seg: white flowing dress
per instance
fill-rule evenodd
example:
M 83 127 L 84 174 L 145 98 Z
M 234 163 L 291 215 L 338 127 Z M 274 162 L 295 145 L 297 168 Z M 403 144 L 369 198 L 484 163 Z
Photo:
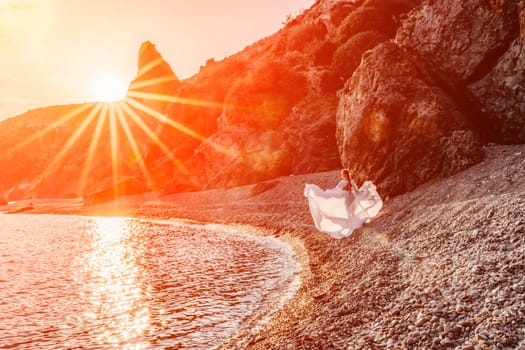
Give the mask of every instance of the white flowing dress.
M 305 184 L 304 194 L 308 199 L 311 214 L 316 227 L 319 231 L 324 232 L 335 238 L 341 238 L 349 236 L 357 229 L 372 218 L 376 216 L 382 207 L 383 203 L 381 198 L 377 192 L 374 184 L 369 181 L 365 181 L 359 190 L 352 179 L 352 188 L 350 192 L 343 189 L 349 182 L 345 180 L 341 180 L 335 188 L 324 190 L 314 184 Z

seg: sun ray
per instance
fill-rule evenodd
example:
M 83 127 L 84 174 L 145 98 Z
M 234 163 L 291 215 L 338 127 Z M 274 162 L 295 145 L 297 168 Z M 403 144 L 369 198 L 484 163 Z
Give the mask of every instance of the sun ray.
M 14 152 L 40 137 L 59 126 L 65 123 L 71 119 L 77 116 L 88 109 L 93 107 L 95 105 L 92 103 L 88 103 L 79 106 L 73 110 L 69 112 L 60 118 L 43 129 L 32 135 L 31 137 L 27 138 L 20 143 L 11 148 L 10 151 Z
M 113 198 L 117 198 L 119 195 L 118 183 L 119 177 L 119 166 L 118 149 L 119 141 L 116 122 L 115 108 L 115 104 L 111 103 L 109 106 L 109 135 L 110 139 L 111 159 L 112 172 L 113 194 Z
M 62 160 L 67 153 L 89 125 L 99 112 L 101 108 L 97 105 L 92 109 L 88 115 L 82 122 L 75 131 L 68 139 L 57 154 L 53 158 L 53 159 L 46 168 L 37 178 L 37 183 L 43 179 L 53 172 Z
M 131 98 L 126 99 L 126 104 L 129 104 L 146 113 L 150 115 L 160 121 L 172 126 L 177 129 L 182 126 L 184 129 L 194 133 L 195 132 L 191 129 L 173 121 L 167 117 L 160 113 Z M 211 147 L 215 150 L 223 154 L 227 155 L 231 157 L 234 153 L 232 151 L 213 142 L 201 135 L 197 134 L 199 136 L 193 136 L 195 138 L 204 143 L 205 142 Z M 190 136 L 192 135 L 186 132 L 184 132 Z M 155 135 L 154 135 L 157 140 L 159 138 Z
M 142 81 L 138 81 L 132 82 L 129 88 L 130 91 L 134 91 L 136 89 L 152 86 L 158 85 L 164 83 L 170 82 L 179 80 L 174 76 L 170 75 L 171 76 L 168 76 L 157 78 L 150 79 Z
M 108 104 L 104 103 L 98 105 L 102 106 L 92 139 L 90 143 L 86 158 L 85 160 L 79 188 L 79 193 L 83 195 L 85 194 L 85 189 L 86 185 L 87 177 L 91 169 L 91 166 L 96 148 L 101 135 L 104 124 L 107 117 L 108 109 Z
M 132 97 L 128 97 L 125 102 L 129 104 L 162 122 L 163 122 L 188 135 L 197 139 L 202 142 L 208 142 L 209 139 L 199 134 L 190 128 L 172 120 L 161 113 L 141 103 Z M 182 99 L 175 97 L 163 95 L 151 94 L 146 94 L 153 97 L 157 97 L 162 96 L 168 99 L 169 98 L 178 99 L 179 101 L 186 100 L 188 102 L 192 101 L 196 105 L 206 102 L 196 100 Z M 227 154 L 232 154 L 228 150 L 216 144 L 209 142 L 210 146 L 222 153 Z
M 134 136 L 124 115 L 122 107 L 122 103 L 116 104 L 116 115 L 120 125 L 122 126 L 128 142 L 132 148 L 133 154 L 138 163 L 139 168 L 146 179 L 149 188 L 152 184 L 152 180 L 143 158 L 141 154 Z
M 189 136 L 201 141 L 205 140 L 206 138 L 190 128 L 167 117 L 163 114 L 139 102 L 132 98 L 129 98 L 126 102 L 134 107 L 164 123 L 169 125 L 178 130 L 188 135 Z
M 144 122 L 132 108 L 125 102 L 122 107 L 126 113 L 146 134 L 165 154 L 175 165 L 183 174 L 187 175 L 189 173 L 184 166 L 181 161 L 174 156 L 171 151 L 158 137 Z
M 136 79 L 140 77 L 153 69 L 164 62 L 164 60 L 160 57 L 152 61 L 140 68 L 135 79 Z
M 171 102 L 183 104 L 188 105 L 205 107 L 222 109 L 225 105 L 221 103 L 196 99 L 184 98 L 176 96 L 158 94 L 154 93 L 142 92 L 130 90 L 127 95 L 128 99 L 131 98 L 139 98 L 149 100 L 159 101 L 164 102 Z

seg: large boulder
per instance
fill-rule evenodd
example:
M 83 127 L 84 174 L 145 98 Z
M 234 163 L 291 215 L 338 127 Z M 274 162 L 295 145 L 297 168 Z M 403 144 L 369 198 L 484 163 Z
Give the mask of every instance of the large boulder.
M 380 192 L 385 195 L 393 195 L 403 193 L 436 176 L 452 174 L 480 161 L 483 156 L 482 149 L 464 114 L 459 111 L 449 96 L 436 84 L 428 73 L 413 61 L 408 54 L 394 43 L 389 41 L 381 44 L 364 56 L 361 64 L 340 94 L 340 99 L 337 114 L 337 140 L 343 166 L 349 168 L 354 178 L 359 181 L 371 180 L 378 184 Z
M 491 141 L 506 143 L 525 143 L 525 1 L 519 1 L 520 36 L 514 39 L 508 50 L 501 56 L 492 70 L 480 80 L 470 85 L 470 90 L 479 100 L 483 111 L 488 117 L 487 125 L 491 133 Z
M 525 72 L 525 61 L 523 51 L 525 16 L 523 0 L 469 0 L 465 1 L 445 0 L 443 1 L 428 1 L 405 21 L 396 36 L 396 42 L 410 53 L 418 62 L 426 67 L 455 100 L 458 105 L 464 105 L 464 109 L 487 141 L 502 143 L 516 143 L 525 142 Z
M 453 0 L 431 1 L 426 0 L 417 12 L 406 19 L 396 35 L 396 42 L 429 68 L 435 74 L 440 74 L 444 77 L 466 83 L 473 81 L 485 75 L 492 66 L 499 55 L 505 51 L 516 36 L 518 29 L 518 20 L 516 6 L 517 0 L 467 0 L 461 1 Z

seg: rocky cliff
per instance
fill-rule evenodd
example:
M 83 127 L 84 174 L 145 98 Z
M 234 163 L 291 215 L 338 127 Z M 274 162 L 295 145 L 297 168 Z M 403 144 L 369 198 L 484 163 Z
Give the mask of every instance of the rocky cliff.
M 525 143 L 525 99 L 523 89 L 525 85 L 522 55 L 525 1 L 505 1 L 471 0 L 461 2 L 446 0 L 442 1 L 425 1 L 408 15 L 397 32 L 394 40 L 380 44 L 365 56 L 360 66 L 339 94 L 340 98 L 337 116 L 337 139 L 343 165 L 349 167 L 358 180 L 371 179 L 379 184 L 381 192 L 389 194 L 403 193 L 436 176 L 453 174 L 480 161 L 483 155 L 481 145 L 489 142 L 504 143 Z
M 274 34 L 221 61 L 209 60 L 194 77 L 180 81 L 152 44 L 146 41 L 140 49 L 137 77 L 132 81 L 126 102 L 117 108 L 104 106 L 108 121 L 85 123 L 93 107 L 70 106 L 36 110 L 0 124 L 0 148 L 9 150 L 0 161 L 0 192 L 21 196 L 60 196 L 102 192 L 116 194 L 159 189 L 174 192 L 239 186 L 285 175 L 309 173 L 347 167 L 358 181 L 369 179 L 377 183 L 383 196 L 404 193 L 434 177 L 451 175 L 483 159 L 483 145 L 489 143 L 525 143 L 525 79 L 522 49 L 525 42 L 525 0 L 422 1 L 418 0 L 321 0 Z M 72 141 L 68 141 L 84 123 L 86 131 Z M 29 137 L 37 128 L 47 129 L 35 138 Z M 64 116 L 77 107 L 82 111 L 70 118 Z M 102 129 L 97 146 L 89 142 Z M 86 184 L 78 184 L 79 174 L 84 174 Z M 88 171 L 83 170 L 88 161 L 93 163 Z M 32 125 L 40 119 L 40 128 Z

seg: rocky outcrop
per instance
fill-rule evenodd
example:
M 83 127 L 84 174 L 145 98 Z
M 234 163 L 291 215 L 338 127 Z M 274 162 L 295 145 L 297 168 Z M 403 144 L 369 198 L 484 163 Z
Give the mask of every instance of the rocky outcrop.
M 356 68 L 358 67 L 361 61 L 361 57 L 364 52 L 373 48 L 380 43 L 388 39 L 386 35 L 378 31 L 372 30 L 358 33 L 350 38 L 337 49 L 334 55 L 332 66 L 332 68 L 339 78 L 338 83 L 332 91 L 335 92 L 342 88 L 347 79 L 351 77 Z
M 337 115 L 337 137 L 343 165 L 348 168 L 357 181 L 371 180 L 378 184 L 380 192 L 386 195 L 393 195 L 405 192 L 414 188 L 419 184 L 438 175 L 448 175 L 464 169 L 482 159 L 481 147 L 466 118 L 442 89 L 433 82 L 429 74 L 415 63 L 405 51 L 392 42 L 385 42 L 366 55 L 361 64 L 340 94 L 340 100 Z
M 230 89 L 219 89 L 222 93 L 213 101 L 223 100 L 222 110 L 209 112 L 217 116 L 217 130 L 198 147 L 187 163 L 198 187 L 228 187 L 264 180 L 274 176 L 328 170 L 342 165 L 350 168 L 357 180 L 374 179 L 385 196 L 403 193 L 436 176 L 448 176 L 480 161 L 483 157 L 482 144 L 490 141 L 505 142 L 520 142 L 523 130 L 521 82 L 522 78 L 517 2 L 480 0 L 435 2 L 421 1 L 402 0 L 330 1 L 318 1 L 313 7 L 289 23 L 277 34 L 224 61 L 208 63 L 201 73 L 213 67 L 239 66 Z M 204 81 L 197 75 L 192 81 L 194 88 Z M 339 151 L 335 150 L 333 138 L 334 133 Z M 373 51 L 361 61 L 366 50 Z M 395 42 L 384 43 L 395 35 Z
M 152 42 L 146 41 L 141 46 L 139 50 L 137 75 L 130 83 L 127 95 L 154 109 L 161 112 L 169 102 L 169 99 L 174 96 L 181 85 L 181 83 L 167 62 L 162 57 Z
M 214 102 L 214 90 L 209 87 L 207 94 L 201 94 L 203 90 L 195 87 L 191 80 L 183 83 L 176 76 L 169 65 L 162 57 L 153 44 L 146 41 L 141 47 L 139 53 L 137 77 L 131 82 L 127 100 L 129 107 L 135 111 L 145 123 L 151 131 L 148 136 L 150 138 L 141 153 L 149 173 L 150 189 L 156 189 L 165 188 L 171 186 L 174 178 L 187 173 L 184 163 L 194 152 L 200 143 L 216 131 L 216 125 L 217 111 L 221 111 L 221 104 Z M 133 172 L 137 176 L 143 176 L 143 169 L 136 165 Z M 188 182 L 186 189 L 193 189 Z M 143 128 L 138 132 L 145 132 Z
M 469 88 L 479 100 L 483 111 L 488 118 L 486 125 L 494 132 L 490 135 L 492 141 L 504 143 L 525 143 L 525 1 L 519 1 L 518 6 L 517 17 L 519 18 L 520 26 L 519 36 L 515 37 L 506 52 L 500 57 L 490 72 L 480 80 L 470 85 Z M 512 12 L 507 20 L 514 22 L 515 16 Z
M 467 100 L 470 117 L 481 129 L 489 141 L 501 143 L 516 143 L 525 142 L 525 117 L 523 117 L 525 109 L 525 83 L 523 51 L 523 39 L 520 40 L 520 22 L 524 22 L 523 1 L 511 0 L 494 1 L 484 0 L 455 1 L 448 0 L 437 2 L 426 2 L 419 11 L 405 21 L 402 29 L 397 33 L 396 41 L 434 74 L 435 78 L 451 87 L 450 95 L 460 104 Z M 474 99 L 470 100 L 467 95 L 473 95 Z
M 481 145 L 486 142 L 515 143 L 525 142 L 525 89 L 520 21 L 523 22 L 524 1 L 508 1 L 470 0 L 461 2 L 447 0 L 443 1 L 425 1 L 405 19 L 393 42 L 379 45 L 363 60 L 340 94 L 340 101 L 337 116 L 337 137 L 343 165 L 349 167 L 358 180 L 371 179 L 377 182 L 382 193 L 392 195 L 402 193 L 438 175 L 448 176 L 482 160 Z
M 518 21 L 516 10 L 516 0 L 502 0 L 498 1 L 484 0 L 469 0 L 463 1 L 446 0 L 442 1 L 425 1 L 421 8 L 406 20 L 396 36 L 396 41 L 420 61 L 426 65 L 434 72 L 441 75 L 446 79 L 467 83 L 483 77 L 501 54 L 505 51 L 516 36 Z
M 503 143 L 525 143 L 525 47 L 517 38 L 509 50 L 499 59 L 497 64 L 491 72 L 481 80 L 470 85 L 469 88 L 475 96 L 479 99 L 482 111 L 486 117 L 484 124 L 490 132 L 489 139 L 494 142 Z

